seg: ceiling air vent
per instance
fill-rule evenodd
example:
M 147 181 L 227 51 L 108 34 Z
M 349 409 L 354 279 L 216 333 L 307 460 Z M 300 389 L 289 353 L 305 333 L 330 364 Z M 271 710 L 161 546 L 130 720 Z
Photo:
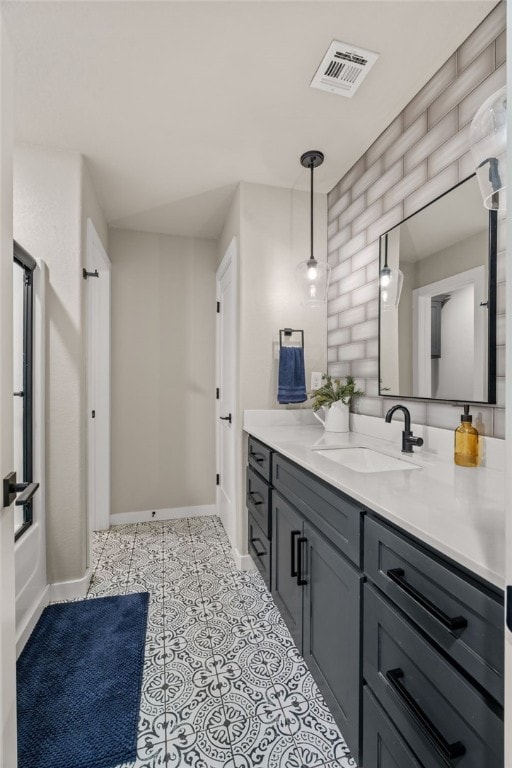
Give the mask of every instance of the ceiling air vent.
M 379 54 L 338 41 L 333 41 L 319 67 L 311 83 L 311 87 L 330 92 L 350 98 L 357 90 L 378 58 Z

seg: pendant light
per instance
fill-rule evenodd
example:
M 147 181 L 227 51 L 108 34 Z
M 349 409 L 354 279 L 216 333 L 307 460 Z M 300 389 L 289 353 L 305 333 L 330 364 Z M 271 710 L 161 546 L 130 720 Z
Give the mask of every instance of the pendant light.
M 380 272 L 380 287 L 381 309 L 387 311 L 398 308 L 404 277 L 402 272 L 398 269 L 393 269 L 388 266 L 388 234 L 384 234 L 384 265 Z
M 492 210 L 506 209 L 506 189 L 507 185 L 506 174 L 507 118 L 507 88 L 504 86 L 488 98 L 477 111 L 472 121 L 470 129 L 470 148 L 475 163 L 477 176 L 485 207 Z
M 327 302 L 327 295 L 331 273 L 331 267 L 327 262 L 317 260 L 314 255 L 313 224 L 313 213 L 314 169 L 322 164 L 324 159 L 323 153 L 317 150 L 304 152 L 300 159 L 301 165 L 311 170 L 310 197 L 310 259 L 299 263 L 295 269 L 295 277 L 300 291 L 302 304 L 311 307 L 320 306 Z

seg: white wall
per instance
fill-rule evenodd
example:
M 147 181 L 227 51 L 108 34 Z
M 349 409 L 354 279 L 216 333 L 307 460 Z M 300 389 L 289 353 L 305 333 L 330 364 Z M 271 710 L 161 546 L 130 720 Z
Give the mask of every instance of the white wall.
M 83 578 L 86 568 L 86 512 L 84 314 L 84 282 L 82 276 L 84 231 L 87 215 L 92 217 L 99 233 L 106 234 L 106 225 L 85 168 L 83 159 L 78 153 L 19 144 L 15 149 L 14 164 L 14 238 L 32 255 L 45 261 L 49 269 L 47 303 L 46 452 L 47 565 L 49 582 L 59 582 Z
M 457 395 L 459 400 L 472 400 L 474 395 L 473 391 L 474 381 L 474 285 L 468 285 L 452 292 L 450 298 L 443 307 L 441 313 L 441 358 L 436 361 L 438 365 L 438 378 L 437 391 L 433 391 L 435 397 L 448 399 L 453 396 L 453 380 L 459 381 Z
M 109 245 L 112 267 L 112 514 L 214 504 L 215 478 L 214 420 L 215 410 L 215 274 L 217 263 L 217 244 L 213 241 L 124 230 L 110 229 Z

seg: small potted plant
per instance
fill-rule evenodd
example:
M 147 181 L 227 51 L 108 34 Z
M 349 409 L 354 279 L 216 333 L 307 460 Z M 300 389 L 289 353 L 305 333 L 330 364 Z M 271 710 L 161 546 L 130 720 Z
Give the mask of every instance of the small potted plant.
M 357 389 L 353 376 L 347 376 L 344 382 L 340 379 L 323 374 L 322 379 L 326 381 L 324 385 L 310 393 L 314 414 L 323 425 L 326 431 L 349 432 L 349 410 L 352 399 L 364 395 L 363 391 Z M 320 416 L 318 411 L 323 411 L 324 417 Z

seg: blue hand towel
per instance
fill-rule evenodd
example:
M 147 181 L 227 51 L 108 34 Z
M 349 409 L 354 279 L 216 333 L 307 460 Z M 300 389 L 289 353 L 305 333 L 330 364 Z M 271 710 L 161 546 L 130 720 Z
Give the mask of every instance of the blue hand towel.
M 301 347 L 281 347 L 279 361 L 278 394 L 278 400 L 279 404 L 300 403 L 307 400 L 305 381 L 304 349 Z

